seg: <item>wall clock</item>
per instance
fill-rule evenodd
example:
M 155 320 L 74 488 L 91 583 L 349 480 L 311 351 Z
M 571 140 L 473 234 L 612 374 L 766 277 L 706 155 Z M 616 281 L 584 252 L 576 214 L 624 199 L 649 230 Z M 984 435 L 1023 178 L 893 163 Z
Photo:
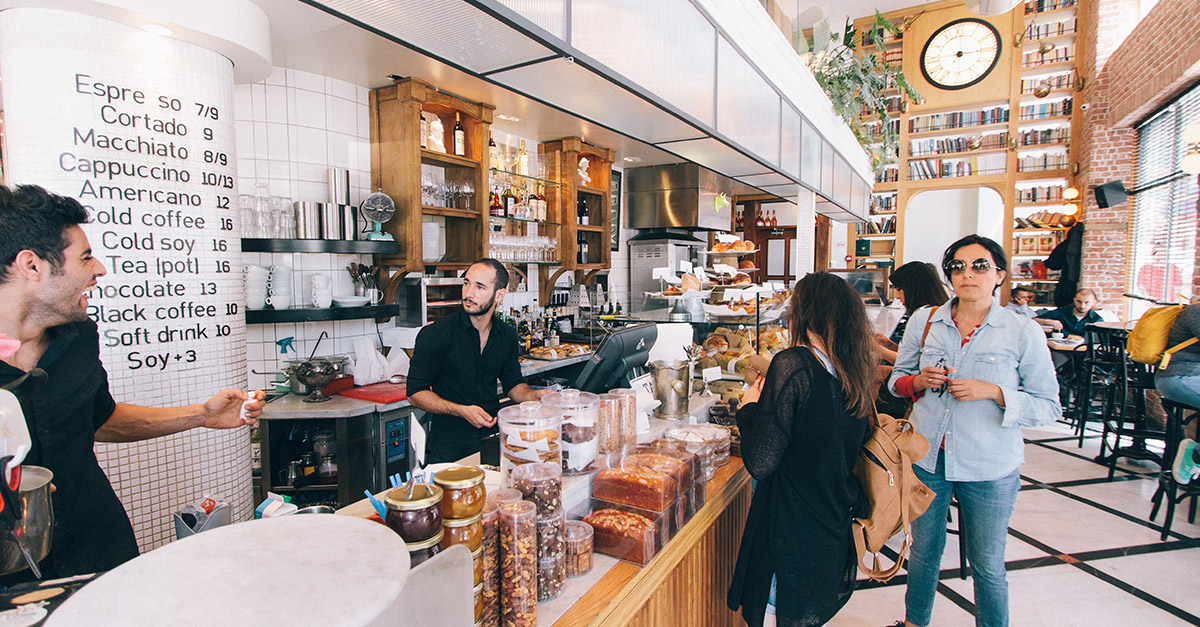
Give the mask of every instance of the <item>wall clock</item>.
M 951 90 L 963 89 L 979 82 L 991 72 L 999 61 L 1000 37 L 996 28 L 986 21 L 974 18 L 965 18 L 950 22 L 937 30 L 926 43 L 920 56 L 920 67 L 923 75 L 930 84 L 940 89 Z

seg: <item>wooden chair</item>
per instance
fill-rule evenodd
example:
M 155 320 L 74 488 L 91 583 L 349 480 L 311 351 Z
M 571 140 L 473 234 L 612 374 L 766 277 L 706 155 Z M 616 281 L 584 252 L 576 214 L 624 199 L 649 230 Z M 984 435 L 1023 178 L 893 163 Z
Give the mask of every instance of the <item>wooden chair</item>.
M 1152 499 L 1152 510 L 1148 519 L 1153 521 L 1165 499 L 1166 505 L 1165 516 L 1161 529 L 1160 539 L 1164 541 L 1168 539 L 1176 505 L 1189 497 L 1192 499 L 1188 519 L 1191 524 L 1195 522 L 1197 510 L 1197 501 L 1200 496 L 1200 479 L 1184 485 L 1177 482 L 1172 472 L 1172 458 L 1184 437 L 1186 424 L 1195 420 L 1200 416 L 1200 408 L 1163 398 L 1162 404 L 1167 414 L 1167 421 L 1164 460 L 1159 477 L 1159 485 Z M 1189 417 L 1184 415 L 1191 411 Z

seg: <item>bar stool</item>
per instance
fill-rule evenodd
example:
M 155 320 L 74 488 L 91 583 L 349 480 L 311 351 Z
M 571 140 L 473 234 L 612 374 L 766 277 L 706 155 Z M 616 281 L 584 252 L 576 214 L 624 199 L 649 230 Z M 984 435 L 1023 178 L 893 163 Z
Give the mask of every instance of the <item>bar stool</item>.
M 1160 539 L 1167 540 L 1173 520 L 1175 505 L 1190 497 L 1192 499 L 1189 511 L 1189 522 L 1194 524 L 1197 510 L 1197 500 L 1200 496 L 1200 481 L 1194 481 L 1186 485 L 1178 483 L 1173 476 L 1171 459 L 1184 437 L 1185 425 L 1200 416 L 1200 408 L 1163 398 L 1162 403 L 1167 415 L 1167 422 L 1164 461 L 1159 477 L 1159 485 L 1152 499 L 1152 509 L 1149 518 L 1152 522 L 1165 499 L 1166 509 Z M 1185 412 L 1191 412 L 1190 416 L 1185 417 Z
M 1110 351 L 1116 361 L 1113 382 L 1106 390 L 1104 414 L 1104 426 L 1101 437 L 1101 448 L 1096 460 L 1109 466 L 1108 479 L 1114 478 L 1117 461 L 1121 458 L 1149 460 L 1164 467 L 1164 456 L 1148 449 L 1145 444 L 1147 440 L 1166 441 L 1165 431 L 1148 426 L 1146 419 L 1145 392 L 1154 388 L 1153 367 L 1132 361 L 1125 352 L 1125 342 L 1129 332 L 1122 330 L 1114 330 L 1104 336 L 1105 350 Z M 1112 437 L 1112 451 L 1106 455 L 1110 433 Z M 1126 446 L 1121 445 L 1122 438 L 1130 440 L 1130 444 Z
M 1108 338 L 1115 330 L 1088 324 L 1084 332 L 1086 351 L 1079 361 L 1075 379 L 1076 387 L 1074 394 L 1071 414 L 1078 440 L 1078 447 L 1082 447 L 1088 419 L 1103 420 L 1107 391 L 1111 387 L 1119 356 L 1112 350 L 1115 343 Z

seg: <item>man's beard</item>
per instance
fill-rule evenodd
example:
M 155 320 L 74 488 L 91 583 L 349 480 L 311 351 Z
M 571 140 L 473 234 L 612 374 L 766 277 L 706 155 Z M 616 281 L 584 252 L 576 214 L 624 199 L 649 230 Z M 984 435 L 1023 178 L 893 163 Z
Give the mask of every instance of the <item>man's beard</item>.
M 496 298 L 494 293 L 493 295 L 486 304 L 481 306 L 479 311 L 473 313 L 464 309 L 469 315 L 479 317 L 484 317 L 492 315 Z

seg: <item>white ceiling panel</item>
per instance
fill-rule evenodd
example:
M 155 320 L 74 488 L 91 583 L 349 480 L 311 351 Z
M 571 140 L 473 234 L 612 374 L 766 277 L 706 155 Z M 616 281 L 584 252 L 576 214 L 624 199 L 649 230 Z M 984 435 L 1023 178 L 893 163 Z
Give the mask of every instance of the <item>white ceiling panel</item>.
M 802 188 L 799 184 L 792 183 L 781 185 L 767 185 L 759 186 L 763 191 L 774 194 L 786 199 L 791 202 L 795 202 L 798 194 Z
M 752 175 L 738 176 L 736 178 L 748 184 L 760 187 L 772 185 L 781 185 L 794 183 L 786 177 L 777 173 L 772 172 L 770 173 Z
M 780 169 L 798 180 L 800 175 L 801 131 L 801 115 L 789 104 L 783 101 L 780 131 Z
M 496 0 L 521 15 L 560 40 L 566 41 L 567 26 L 566 21 L 566 0 Z
M 815 129 L 807 120 L 803 120 L 800 145 L 801 173 L 801 181 L 813 188 L 818 188 L 820 184 L 822 164 L 821 157 L 821 138 Z
M 736 50 L 722 37 L 718 37 L 718 50 L 717 131 L 773 165 L 778 165 L 780 130 L 780 96 Z
M 553 51 L 462 0 L 325 0 L 321 3 L 360 22 L 452 63 L 477 73 L 482 73 L 554 55 Z
M 491 74 L 489 78 L 520 92 L 560 107 L 580 117 L 586 118 L 648 142 L 658 142 L 695 138 L 704 134 L 652 104 L 575 63 L 561 58 Z
M 700 122 L 712 126 L 714 121 L 715 49 L 715 29 L 689 0 L 571 0 L 570 45 L 629 80 L 641 86 Z
M 657 144 L 658 148 L 671 152 L 724 175 L 732 177 L 740 173 L 765 169 L 762 165 L 713 138 L 704 138 L 694 140 Z

